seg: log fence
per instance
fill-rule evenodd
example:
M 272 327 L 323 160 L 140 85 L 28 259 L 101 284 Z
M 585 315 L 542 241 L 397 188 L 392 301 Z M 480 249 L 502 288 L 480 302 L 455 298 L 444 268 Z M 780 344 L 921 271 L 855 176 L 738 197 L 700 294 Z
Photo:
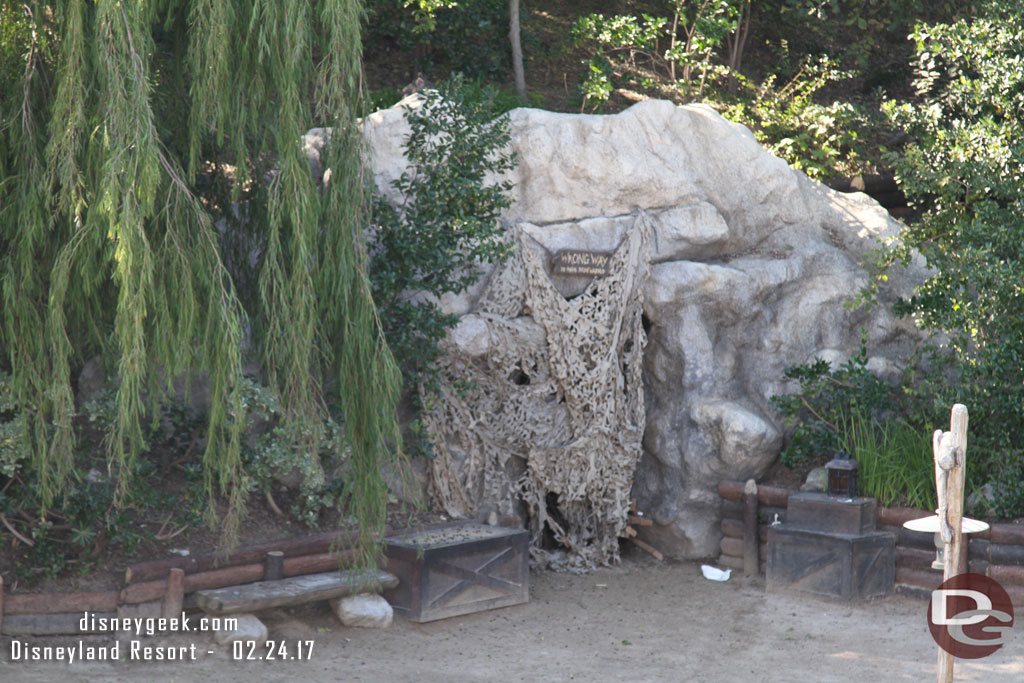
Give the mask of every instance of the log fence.
M 903 529 L 904 522 L 934 514 L 929 511 L 900 507 L 877 507 L 877 530 L 896 534 L 896 560 L 895 583 L 898 592 L 925 597 L 942 582 L 942 572 L 930 567 L 936 556 L 933 535 Z M 987 531 L 971 535 L 961 562 L 970 571 L 988 576 L 999 582 L 1007 591 L 1015 606 L 1024 606 L 1024 524 L 994 523 Z M 719 565 L 743 571 L 745 550 L 752 541 L 746 532 L 745 514 L 749 520 L 749 496 L 744 495 L 745 483 L 740 481 L 721 481 L 718 487 L 722 514 Z M 757 545 L 761 574 L 765 568 L 767 527 L 773 521 L 785 522 L 788 497 L 798 491 L 757 484 Z
M 267 542 L 244 547 L 227 554 L 213 552 L 137 563 L 125 569 L 123 589 L 117 590 L 70 593 L 7 593 L 0 575 L 0 634 L 10 636 L 75 634 L 92 632 L 80 624 L 86 612 L 104 620 L 119 617 L 164 617 L 169 619 L 196 608 L 195 591 L 316 574 L 353 566 L 358 552 L 352 548 L 356 539 L 355 533 L 345 531 Z M 389 526 L 384 533 L 390 535 L 394 532 Z

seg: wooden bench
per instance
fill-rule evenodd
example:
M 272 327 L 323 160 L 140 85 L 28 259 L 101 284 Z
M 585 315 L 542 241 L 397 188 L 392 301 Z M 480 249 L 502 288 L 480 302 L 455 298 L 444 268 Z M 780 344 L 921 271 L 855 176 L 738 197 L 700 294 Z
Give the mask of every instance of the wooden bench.
M 296 605 L 318 600 L 325 600 L 363 593 L 395 588 L 399 582 L 397 576 L 381 570 L 361 571 L 352 570 L 340 573 L 336 571 L 247 584 L 223 588 L 196 591 L 197 604 L 205 613 L 218 615 L 246 613 L 277 607 Z

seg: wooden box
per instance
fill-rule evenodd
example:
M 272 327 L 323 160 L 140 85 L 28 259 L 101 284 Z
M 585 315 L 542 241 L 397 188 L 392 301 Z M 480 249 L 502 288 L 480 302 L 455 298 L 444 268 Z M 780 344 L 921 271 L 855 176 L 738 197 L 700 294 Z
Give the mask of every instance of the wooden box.
M 398 534 L 387 539 L 386 551 L 388 571 L 399 578 L 399 586 L 383 594 L 397 613 L 417 622 L 425 622 L 528 602 L 529 597 L 528 534 L 525 530 L 471 523 L 462 523 L 445 527 Z
M 825 533 L 795 528 L 788 524 L 768 528 L 767 543 L 766 589 L 770 591 L 794 590 L 847 601 L 887 596 L 893 590 L 895 567 L 895 536 L 887 532 L 875 532 L 859 535 Z
M 866 497 L 842 498 L 814 492 L 793 494 L 788 501 L 787 525 L 807 530 L 843 534 L 857 535 L 874 531 L 876 523 L 877 504 L 875 499 Z

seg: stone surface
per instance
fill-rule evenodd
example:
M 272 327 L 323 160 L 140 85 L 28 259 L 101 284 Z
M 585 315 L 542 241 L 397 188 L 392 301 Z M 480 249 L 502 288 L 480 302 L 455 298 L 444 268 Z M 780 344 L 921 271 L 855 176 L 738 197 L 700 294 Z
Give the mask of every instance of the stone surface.
M 707 106 L 645 101 L 612 116 L 562 114 L 521 108 L 510 112 L 512 143 L 518 164 L 508 177 L 515 183 L 513 204 L 503 216 L 509 224 L 519 224 L 549 257 L 562 248 L 609 252 L 617 247 L 642 211 L 653 226 L 651 269 L 643 303 L 650 336 L 645 353 L 645 398 L 647 415 L 643 457 L 635 477 L 634 494 L 656 524 L 644 529 L 644 537 L 668 555 L 698 558 L 717 555 L 719 538 L 718 480 L 760 478 L 780 453 L 785 429 L 770 397 L 798 388 L 782 378 L 787 367 L 821 357 L 837 367 L 859 351 L 862 329 L 866 331 L 871 371 L 889 379 L 898 374 L 919 333 L 911 322 L 895 318 L 888 305 L 925 276 L 920 258 L 907 270 L 890 271 L 880 295 L 881 304 L 868 311 L 845 306 L 870 280 L 863 261 L 880 240 L 896 235 L 899 228 L 882 207 L 864 194 L 841 194 L 813 181 L 764 150 L 745 127 L 727 121 Z M 374 180 L 384 193 L 405 167 L 400 147 L 408 130 L 398 108 L 372 114 L 365 123 Z M 473 353 L 485 354 L 493 341 L 473 313 L 475 294 L 461 298 L 454 310 L 466 316 L 453 333 L 454 342 Z M 555 287 L 568 298 L 587 289 L 586 278 L 553 276 Z
M 449 332 L 449 339 L 461 350 L 471 356 L 480 356 L 486 354 L 490 347 L 490 332 L 487 323 L 476 315 L 465 315 L 456 326 Z
M 374 628 L 385 628 L 391 625 L 393 618 L 393 609 L 386 599 L 377 594 L 358 594 L 360 595 L 330 600 L 331 608 L 343 625 L 351 627 Z
M 228 617 L 221 617 L 221 620 L 232 619 L 237 620 L 237 628 L 230 630 L 218 630 L 214 632 L 213 637 L 215 642 L 220 645 L 227 645 L 236 641 L 252 640 L 261 643 L 268 639 L 268 628 L 253 614 L 239 614 Z
M 827 489 L 828 480 L 826 467 L 816 467 L 809 472 L 806 478 L 805 483 L 801 486 L 800 491 L 805 492 L 825 492 Z
M 421 457 L 417 457 L 389 463 L 382 466 L 382 475 L 391 495 L 401 502 L 415 507 L 425 505 L 427 484 L 426 459 Z

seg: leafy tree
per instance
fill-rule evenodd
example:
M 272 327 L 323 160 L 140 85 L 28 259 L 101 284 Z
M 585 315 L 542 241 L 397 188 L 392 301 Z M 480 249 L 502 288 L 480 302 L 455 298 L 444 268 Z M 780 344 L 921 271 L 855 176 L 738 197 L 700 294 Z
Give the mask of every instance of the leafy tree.
M 687 99 L 700 98 L 713 78 L 726 72 L 711 59 L 717 50 L 728 43 L 731 63 L 739 64 L 749 27 L 750 3 L 745 0 L 701 0 L 697 2 L 669 0 L 663 9 L 671 11 L 672 19 L 647 13 L 606 16 L 602 14 L 591 14 L 578 18 L 571 31 L 578 44 L 592 46 L 593 54 L 587 65 L 587 75 L 581 86 L 584 109 L 590 100 L 597 107 L 610 98 L 613 82 L 625 75 L 650 85 L 661 74 L 678 93 Z
M 437 360 L 442 353 L 437 344 L 457 321 L 457 316 L 443 314 L 434 302 L 421 296 L 426 293 L 436 300 L 446 293 L 459 293 L 480 279 L 479 262 L 501 262 L 511 253 L 499 220 L 501 211 L 510 205 L 509 181 L 489 181 L 489 176 L 500 176 L 512 168 L 513 159 L 507 148 L 510 138 L 507 115 L 498 116 L 495 88 L 472 88 L 458 75 L 436 90 L 425 91 L 423 104 L 405 111 L 411 130 L 404 149 L 410 168 L 393 184 L 403 199 L 397 207 L 378 197 L 374 218 L 374 255 L 371 273 L 374 297 L 379 302 L 382 327 L 405 375 L 408 390 L 421 389 L 416 401 L 428 398 L 437 388 Z
M 164 0 L 149 2 L 51 0 L 0 5 L 2 99 L 0 103 L 0 350 L 19 419 L 18 441 L 45 511 L 69 488 L 75 444 L 72 366 L 99 352 L 116 372 L 115 416 L 106 435 L 106 450 L 122 501 L 132 490 L 134 464 L 146 450 L 144 423 L 172 398 L 175 379 L 205 375 L 212 395 L 203 462 L 211 514 L 216 493 L 229 497 L 226 531 L 236 528 L 246 492 L 240 464 L 240 436 L 246 421 L 242 376 L 243 349 L 250 338 L 280 405 L 282 423 L 295 447 L 316 454 L 327 410 L 326 384 L 334 384 L 353 458 L 348 511 L 360 521 L 367 561 L 376 551 L 371 536 L 383 526 L 386 496 L 378 462 L 397 440 L 395 412 L 400 376 L 382 337 L 369 289 L 361 228 L 365 223 L 361 136 L 355 124 L 359 105 L 362 9 L 358 0 Z M 315 123 L 335 127 L 324 165 L 334 171 L 322 191 L 315 186 L 298 138 Z M 242 258 L 231 259 L 227 244 L 233 234 L 251 247 Z
M 916 87 L 920 103 L 887 104 L 886 111 L 913 139 L 893 162 L 902 187 L 922 217 L 906 226 L 890 258 L 908 260 L 913 249 L 923 254 L 934 273 L 901 308 L 916 318 L 922 327 L 946 333 L 955 359 L 956 381 L 946 383 L 947 401 L 960 400 L 971 409 L 972 451 L 981 458 L 972 462 L 972 475 L 997 479 L 999 513 L 1007 514 L 1024 512 L 1021 445 L 1024 441 L 1024 123 L 1019 115 L 1024 108 L 1024 3 L 1014 0 L 987 4 L 983 16 L 947 24 L 918 25 L 911 36 L 916 46 Z
M 510 11 L 506 0 L 370 0 L 366 3 L 370 11 L 369 34 L 373 41 L 388 40 L 415 54 L 417 68 L 433 78 L 438 74 L 439 66 L 480 78 L 504 78 L 510 66 L 509 31 Z
M 734 74 L 737 96 L 729 96 L 722 115 L 749 127 L 765 148 L 785 160 L 793 167 L 818 180 L 848 173 L 863 161 L 865 145 L 860 138 L 860 132 L 869 128 L 869 116 L 864 108 L 844 99 L 821 104 L 821 90 L 853 76 L 852 72 L 838 70 L 836 62 L 826 56 L 804 57 L 792 77 L 780 84 L 776 73 L 768 74 L 759 85 L 739 74 Z

